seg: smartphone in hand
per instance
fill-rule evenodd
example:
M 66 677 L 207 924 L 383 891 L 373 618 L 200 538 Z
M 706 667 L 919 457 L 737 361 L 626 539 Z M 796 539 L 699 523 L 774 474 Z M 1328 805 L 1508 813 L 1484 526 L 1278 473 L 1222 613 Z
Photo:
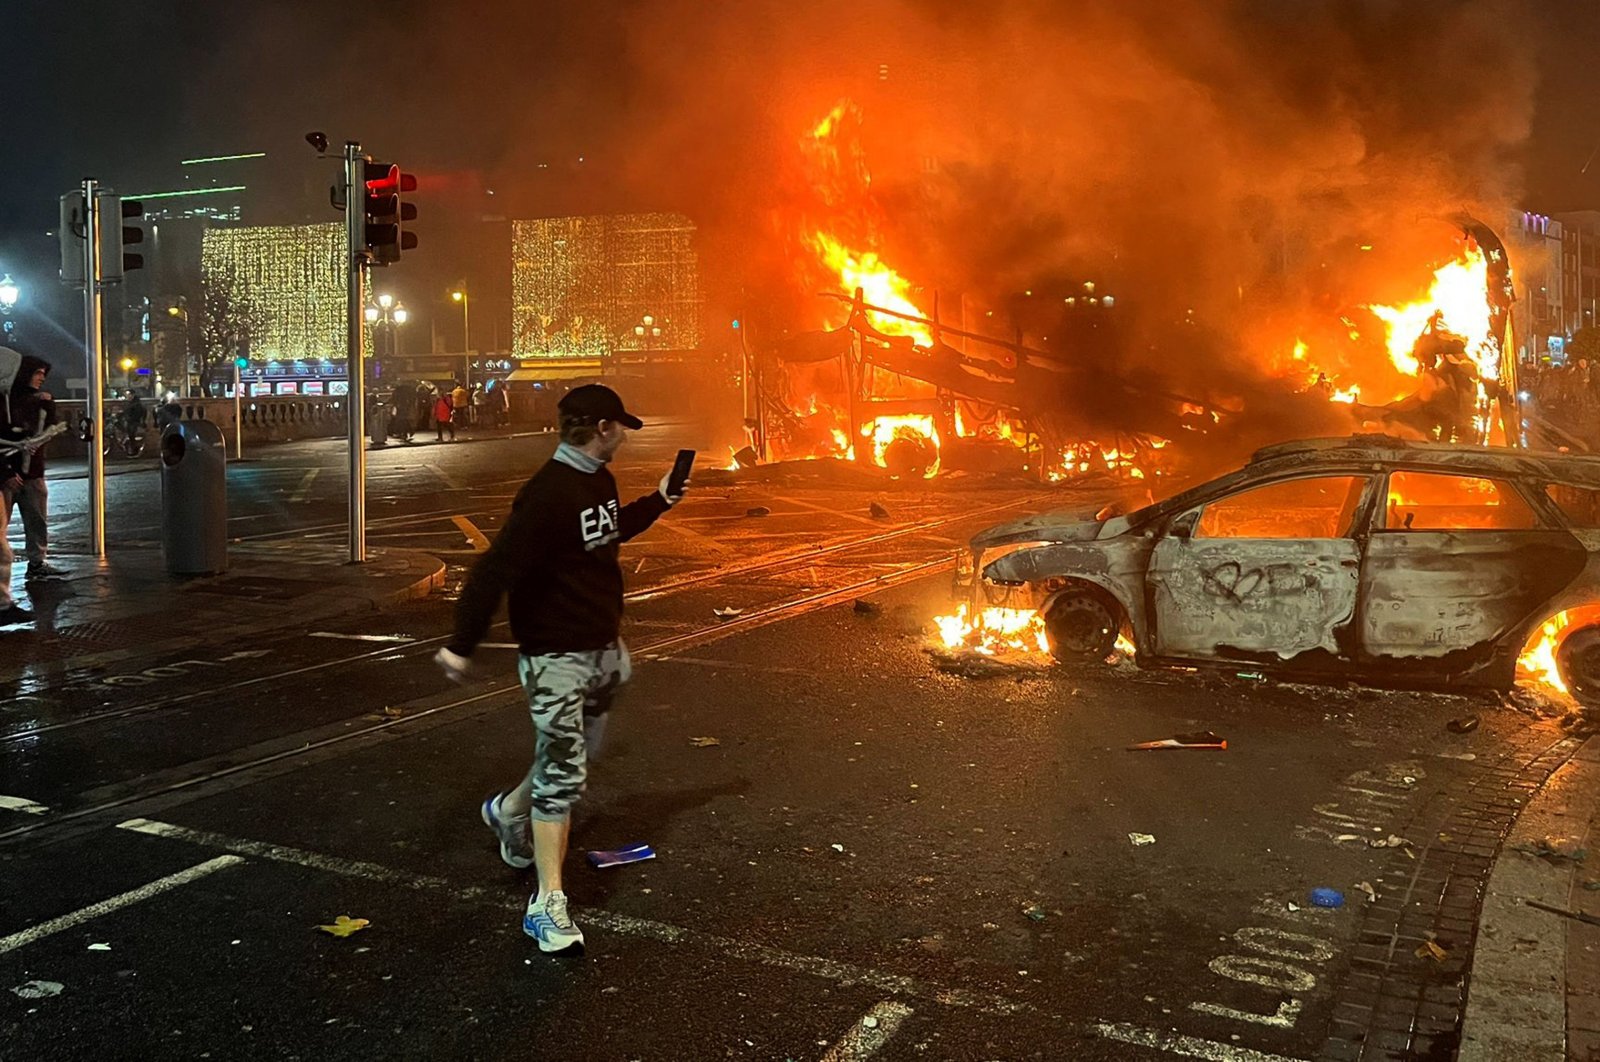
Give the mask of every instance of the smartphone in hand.
M 690 449 L 680 449 L 678 453 L 668 480 L 667 493 L 668 497 L 676 497 L 681 495 L 685 484 L 689 478 L 697 451 Z

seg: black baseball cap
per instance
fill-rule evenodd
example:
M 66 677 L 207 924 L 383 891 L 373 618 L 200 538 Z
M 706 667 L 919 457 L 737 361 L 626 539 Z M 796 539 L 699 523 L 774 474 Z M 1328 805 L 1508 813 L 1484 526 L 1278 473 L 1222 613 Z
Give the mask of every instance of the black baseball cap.
M 572 389 L 558 402 L 558 410 L 565 417 L 584 422 L 597 422 L 601 420 L 614 420 L 636 430 L 645 426 L 637 417 L 627 412 L 619 395 L 609 387 L 598 384 L 587 384 Z

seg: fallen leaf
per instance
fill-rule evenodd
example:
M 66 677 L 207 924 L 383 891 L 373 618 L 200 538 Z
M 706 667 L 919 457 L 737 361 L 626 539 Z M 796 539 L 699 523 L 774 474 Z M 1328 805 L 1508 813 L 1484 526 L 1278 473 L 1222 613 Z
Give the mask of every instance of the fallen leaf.
M 835 851 L 841 853 L 845 852 L 845 848 L 842 844 L 836 843 L 829 846 Z
M 1152 835 L 1143 833 L 1129 833 L 1128 836 L 1130 841 L 1133 846 L 1145 846 L 1152 845 L 1156 842 L 1156 838 Z
M 1363 881 L 1358 883 L 1354 886 L 1357 890 L 1366 894 L 1370 902 L 1376 902 L 1377 895 L 1372 885 L 1369 882 Z
M 87 946 L 87 950 L 96 951 L 110 951 L 112 946 L 108 943 L 104 943 L 98 942 L 96 943 L 92 943 Z
M 390 706 L 386 706 L 383 710 L 383 716 L 390 718 L 396 718 L 405 714 L 401 708 Z
M 38 999 L 56 996 L 61 994 L 64 988 L 63 983 L 41 980 L 31 980 L 10 990 L 22 999 Z
M 743 613 L 744 609 L 732 607 L 713 608 L 714 616 L 720 619 L 729 619 L 737 617 Z
M 1448 952 L 1432 940 L 1426 940 L 1416 948 L 1414 954 L 1419 958 L 1431 958 L 1436 962 L 1441 962 L 1448 957 Z
M 703 736 L 698 737 L 690 737 L 689 742 L 691 746 L 700 748 L 716 746 L 720 746 L 720 741 L 717 737 Z
M 347 937 L 356 932 L 366 928 L 370 925 L 369 920 L 362 918 L 351 918 L 345 915 L 339 915 L 331 925 L 319 925 L 314 928 L 338 937 Z

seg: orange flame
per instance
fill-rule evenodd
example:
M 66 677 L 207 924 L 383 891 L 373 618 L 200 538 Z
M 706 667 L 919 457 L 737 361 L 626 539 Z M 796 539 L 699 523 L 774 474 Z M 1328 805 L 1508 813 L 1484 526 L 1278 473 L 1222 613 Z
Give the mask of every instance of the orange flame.
M 1556 653 L 1561 634 L 1570 623 L 1569 613 L 1561 612 L 1543 624 L 1519 659 L 1517 665 L 1518 678 L 1537 689 L 1541 687 L 1564 694 L 1570 693 L 1560 674 Z
M 874 462 L 878 465 L 887 468 L 886 454 L 889 447 L 897 438 L 925 439 L 931 442 L 934 452 L 934 459 L 924 473 L 925 477 L 932 477 L 937 473 L 939 466 L 938 453 L 941 443 L 932 415 L 906 414 L 878 416 L 870 425 L 863 426 L 862 435 L 872 441 Z

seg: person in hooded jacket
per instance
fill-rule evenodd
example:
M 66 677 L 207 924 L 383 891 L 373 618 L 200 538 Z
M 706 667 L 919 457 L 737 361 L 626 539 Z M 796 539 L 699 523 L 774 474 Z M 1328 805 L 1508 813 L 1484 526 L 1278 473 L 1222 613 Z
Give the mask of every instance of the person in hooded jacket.
M 4 395 L 4 416 L 0 423 L 0 625 L 27 622 L 34 616 L 15 602 L 10 587 L 14 555 L 6 537 L 13 508 L 21 511 L 28 559 L 27 581 L 62 577 L 65 573 L 48 562 L 47 492 L 43 448 L 48 439 L 66 428 L 57 418 L 53 396 L 42 388 L 50 366 L 42 360 L 0 347 L 0 381 Z

